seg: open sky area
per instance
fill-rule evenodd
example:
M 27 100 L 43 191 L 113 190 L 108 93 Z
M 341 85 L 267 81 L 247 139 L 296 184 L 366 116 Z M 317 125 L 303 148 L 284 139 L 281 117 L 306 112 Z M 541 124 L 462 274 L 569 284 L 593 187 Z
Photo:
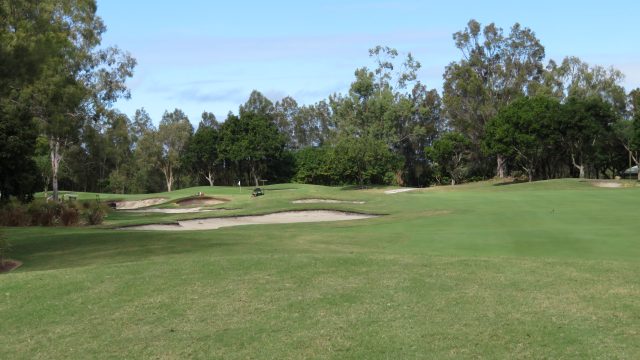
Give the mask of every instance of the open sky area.
M 238 106 L 246 100 L 253 89 L 257 89 L 274 101 L 290 94 L 301 104 L 314 103 L 335 92 L 347 92 L 355 68 L 372 65 L 367 50 L 379 44 L 394 47 L 402 53 L 411 52 L 423 65 L 418 78 L 431 88 L 441 89 L 443 72 L 447 64 L 462 57 L 452 41 L 452 33 L 463 29 L 472 17 L 483 24 L 494 22 L 507 31 L 516 21 L 534 30 L 546 49 L 547 59 L 559 60 L 568 55 L 577 56 L 589 63 L 615 67 L 626 74 L 625 86 L 628 90 L 640 86 L 640 51 L 637 26 L 640 3 L 631 0 L 589 1 L 556 1 L 540 0 L 533 2 L 507 1 L 323 1 L 153 1 L 98 0 L 98 13 L 109 28 L 103 38 L 103 45 L 116 45 L 132 54 L 139 63 L 129 83 L 133 98 L 118 102 L 117 107 L 131 117 L 137 108 L 145 107 L 156 124 L 165 110 L 181 108 L 196 125 L 203 110 L 212 112 L 222 121 L 230 110 L 237 113 Z

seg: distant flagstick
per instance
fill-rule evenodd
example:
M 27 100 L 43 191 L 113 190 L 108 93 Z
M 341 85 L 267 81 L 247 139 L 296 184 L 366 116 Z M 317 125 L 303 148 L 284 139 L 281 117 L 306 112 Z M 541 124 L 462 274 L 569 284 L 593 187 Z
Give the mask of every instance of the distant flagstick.
M 241 194 L 241 182 L 242 181 L 238 180 L 238 184 L 240 192 Z

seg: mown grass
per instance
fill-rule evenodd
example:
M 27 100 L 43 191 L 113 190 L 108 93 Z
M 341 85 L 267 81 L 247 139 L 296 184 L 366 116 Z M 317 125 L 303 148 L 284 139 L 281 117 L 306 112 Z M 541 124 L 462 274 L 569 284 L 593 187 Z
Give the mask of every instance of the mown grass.
M 281 189 L 255 199 L 235 188 L 197 188 L 162 195 L 174 200 L 201 191 L 232 200 L 216 207 L 234 208 L 212 215 L 247 214 L 299 209 L 336 209 L 389 215 L 372 219 L 345 222 L 247 226 L 215 230 L 171 233 L 112 230 L 120 225 L 190 218 L 197 215 L 111 213 L 105 226 L 96 228 L 9 228 L 13 257 L 25 262 L 21 269 L 0 276 L 0 353 L 7 358 L 203 358 L 581 358 L 635 358 L 640 356 L 640 220 L 640 188 L 606 189 L 571 180 L 500 186 L 490 183 L 428 189 L 393 195 L 382 194 L 384 189 L 352 190 L 291 184 L 272 186 Z M 292 204 L 291 200 L 314 197 L 367 201 L 363 204 Z

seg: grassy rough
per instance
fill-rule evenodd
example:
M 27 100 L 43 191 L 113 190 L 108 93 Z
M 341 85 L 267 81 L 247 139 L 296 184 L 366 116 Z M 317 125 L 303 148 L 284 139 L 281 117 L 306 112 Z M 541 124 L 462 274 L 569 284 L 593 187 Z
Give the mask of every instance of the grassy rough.
M 188 218 L 199 215 L 111 213 L 105 226 L 93 228 L 12 228 L 7 231 L 13 245 L 12 257 L 24 261 L 23 267 L 0 277 L 0 343 L 3 357 L 39 359 L 66 358 L 440 358 L 635 358 L 640 356 L 640 265 L 639 188 L 605 189 L 572 180 L 498 186 L 488 183 L 438 188 L 385 196 L 382 189 L 356 190 L 297 185 L 275 185 L 263 198 L 251 199 L 248 191 L 231 188 L 200 188 L 159 195 L 175 200 L 199 191 L 233 200 L 219 207 L 236 209 L 213 215 L 248 214 L 297 209 L 333 209 L 390 214 L 373 219 L 333 223 L 246 226 L 209 231 L 171 233 L 115 231 L 109 227 Z M 363 204 L 291 204 L 291 200 L 316 197 L 367 201 Z

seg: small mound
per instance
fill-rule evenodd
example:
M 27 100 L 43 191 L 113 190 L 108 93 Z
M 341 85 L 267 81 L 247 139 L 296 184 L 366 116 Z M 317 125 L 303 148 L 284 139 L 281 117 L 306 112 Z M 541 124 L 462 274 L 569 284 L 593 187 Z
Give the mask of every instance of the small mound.
M 151 206 L 158 205 L 165 202 L 167 198 L 152 198 L 148 199 L 139 200 L 123 201 L 118 201 L 114 202 L 116 210 L 130 210 L 142 208 Z
M 196 197 L 184 199 L 175 202 L 180 206 L 209 206 L 221 204 L 228 202 L 230 200 L 224 199 L 205 196 L 201 197 Z
M 297 204 L 315 204 L 330 203 L 341 204 L 339 203 L 348 204 L 363 204 L 366 202 L 362 201 L 354 201 L 344 200 L 328 199 L 311 198 L 307 199 L 301 199 L 292 201 L 292 203 Z
M 120 228 L 120 230 L 145 230 L 168 231 L 199 230 L 208 230 L 234 226 L 268 224 L 305 223 L 316 222 L 343 221 L 373 218 L 378 216 L 363 214 L 323 210 L 314 210 L 312 211 L 293 211 L 274 213 L 262 215 L 227 217 L 199 219 L 180 221 L 176 224 L 156 224 L 135 226 Z

